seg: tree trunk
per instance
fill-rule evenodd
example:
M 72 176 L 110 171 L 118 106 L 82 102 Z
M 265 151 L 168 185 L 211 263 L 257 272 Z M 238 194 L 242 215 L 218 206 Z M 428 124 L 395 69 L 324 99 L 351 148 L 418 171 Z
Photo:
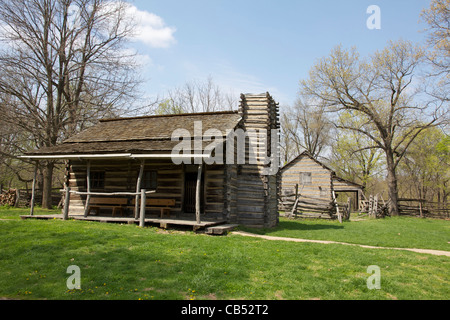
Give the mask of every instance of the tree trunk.
M 47 209 L 52 209 L 52 185 L 53 175 L 54 163 L 50 161 L 44 165 L 43 180 L 42 202 L 42 208 Z
M 393 153 L 389 152 L 386 152 L 387 166 L 387 174 L 388 190 L 388 194 L 390 201 L 389 208 L 389 212 L 390 216 L 399 216 L 398 199 L 398 189 L 396 173 L 395 165 L 393 157 Z

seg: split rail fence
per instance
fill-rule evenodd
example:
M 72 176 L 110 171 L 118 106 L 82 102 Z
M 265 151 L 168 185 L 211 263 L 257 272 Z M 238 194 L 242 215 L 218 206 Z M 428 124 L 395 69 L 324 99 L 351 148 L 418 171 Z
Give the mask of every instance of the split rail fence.
M 450 218 L 450 208 L 447 203 L 437 202 L 428 201 L 423 199 L 413 199 L 399 198 L 399 206 L 400 214 L 403 215 L 417 216 L 421 217 L 442 218 L 446 219 Z
M 310 197 L 303 195 L 298 192 L 298 184 L 295 188 L 295 193 L 289 194 L 285 194 L 279 197 L 279 209 L 286 212 L 286 217 L 292 218 L 298 216 L 308 218 L 316 218 L 337 219 L 341 222 L 344 220 L 348 220 L 350 216 L 351 206 L 351 199 L 348 199 L 347 203 L 338 203 L 334 191 L 332 193 L 332 199 L 329 200 L 320 198 Z

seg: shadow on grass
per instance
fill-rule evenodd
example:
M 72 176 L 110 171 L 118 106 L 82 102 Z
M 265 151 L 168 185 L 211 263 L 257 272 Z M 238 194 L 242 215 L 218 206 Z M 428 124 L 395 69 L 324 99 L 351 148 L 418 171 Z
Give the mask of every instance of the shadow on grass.
M 302 223 L 302 221 L 298 220 L 291 221 L 281 220 L 277 226 L 273 228 L 266 228 L 260 229 L 252 228 L 248 228 L 244 226 L 240 226 L 239 229 L 243 231 L 246 231 L 258 234 L 267 234 L 275 233 L 281 231 L 310 231 L 329 230 L 333 229 L 336 230 L 340 230 L 344 229 L 344 225 L 325 224 L 314 222 L 316 223 Z
M 303 223 L 300 221 L 280 221 L 279 225 L 274 229 L 283 230 L 313 230 L 334 229 L 342 229 L 345 227 L 342 225 L 320 224 L 316 223 L 315 224 Z

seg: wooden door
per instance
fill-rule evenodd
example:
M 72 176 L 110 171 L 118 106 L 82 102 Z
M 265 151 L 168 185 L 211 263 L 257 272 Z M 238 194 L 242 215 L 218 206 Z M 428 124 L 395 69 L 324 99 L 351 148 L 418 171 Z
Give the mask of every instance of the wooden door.
M 196 190 L 197 176 L 197 172 L 186 172 L 185 174 L 184 207 L 184 213 L 195 213 L 196 209 Z M 204 202 L 204 179 L 202 174 L 201 187 L 201 192 L 200 196 L 201 202 L 201 212 L 203 212 Z

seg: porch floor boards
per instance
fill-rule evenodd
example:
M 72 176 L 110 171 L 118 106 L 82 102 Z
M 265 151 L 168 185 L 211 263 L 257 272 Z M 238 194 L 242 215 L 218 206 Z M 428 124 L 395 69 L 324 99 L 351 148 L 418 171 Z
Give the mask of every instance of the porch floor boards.
M 195 232 L 202 229 L 224 224 L 228 221 L 223 220 L 203 221 L 199 224 L 194 220 L 179 218 L 168 219 L 164 218 L 145 218 L 145 224 L 156 224 L 165 229 L 171 226 L 185 226 L 192 227 Z M 134 217 L 125 217 L 91 216 L 85 217 L 82 215 L 70 215 L 69 219 L 84 221 L 90 221 L 108 223 L 118 223 L 139 224 L 139 219 L 136 220 Z M 42 219 L 46 220 L 57 219 L 63 219 L 63 214 L 57 214 L 55 215 L 21 215 L 21 219 Z

